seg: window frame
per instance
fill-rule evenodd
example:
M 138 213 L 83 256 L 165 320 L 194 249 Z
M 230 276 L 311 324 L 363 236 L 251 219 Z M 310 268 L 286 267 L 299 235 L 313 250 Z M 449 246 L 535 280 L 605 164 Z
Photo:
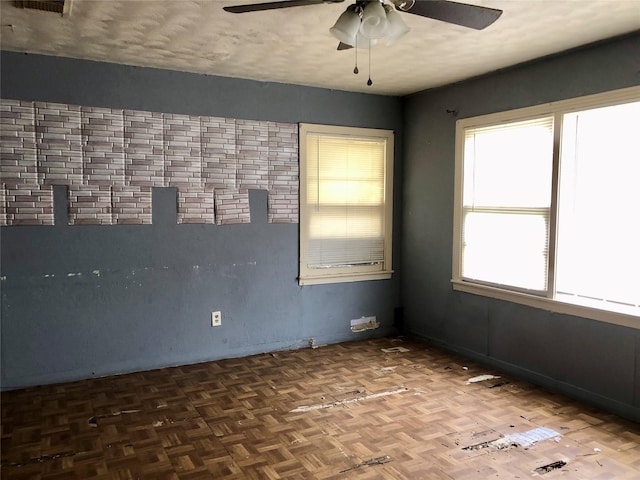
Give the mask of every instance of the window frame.
M 634 328 L 640 328 L 640 317 L 632 314 L 602 309 L 595 305 L 572 303 L 555 298 L 555 275 L 558 209 L 560 151 L 564 114 L 640 101 L 640 85 L 618 90 L 512 110 L 462 119 L 456 121 L 455 157 L 452 275 L 451 283 L 454 290 L 517 303 L 553 312 L 572 315 Z M 463 194 L 465 129 L 494 126 L 536 118 L 553 115 L 553 162 L 551 184 L 552 194 L 549 221 L 549 254 L 547 271 L 548 279 L 547 290 L 541 296 L 520 290 L 505 288 L 463 278 L 462 274 L 463 228 L 464 211 Z
M 300 176 L 300 189 L 299 193 L 300 203 L 299 213 L 300 217 L 299 232 L 299 272 L 298 281 L 300 286 L 309 285 L 390 279 L 393 273 L 392 264 L 393 199 L 394 132 L 389 130 L 354 127 L 300 123 L 299 128 Z M 331 267 L 319 269 L 308 269 L 309 218 L 307 214 L 307 134 L 317 134 L 351 138 L 367 138 L 384 139 L 386 143 L 384 173 L 384 203 L 383 226 L 384 232 L 383 261 L 381 266 L 363 266 Z

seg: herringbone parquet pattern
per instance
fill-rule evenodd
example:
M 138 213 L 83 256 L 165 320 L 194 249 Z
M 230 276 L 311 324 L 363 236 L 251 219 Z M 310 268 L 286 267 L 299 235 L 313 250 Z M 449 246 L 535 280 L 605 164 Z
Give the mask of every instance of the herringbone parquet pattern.
M 349 479 L 476 479 L 499 478 L 632 479 L 640 479 L 640 426 L 531 386 L 420 343 L 398 339 L 379 339 L 199 364 L 2 393 L 1 475 L 3 479 Z M 542 427 L 558 434 L 527 446 L 511 440 L 509 436 Z M 485 374 L 501 375 L 499 379 L 467 383 L 470 378 Z M 400 346 L 409 351 L 381 351 Z

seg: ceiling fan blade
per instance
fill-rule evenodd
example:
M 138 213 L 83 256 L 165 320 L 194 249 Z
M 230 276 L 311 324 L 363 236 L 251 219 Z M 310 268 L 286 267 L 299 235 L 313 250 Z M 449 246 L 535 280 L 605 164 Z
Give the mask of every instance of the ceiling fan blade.
M 277 1 L 262 3 L 230 6 L 223 7 L 223 10 L 232 13 L 243 13 L 292 7 L 314 5 L 324 3 L 328 3 L 327 0 L 282 0 L 281 1 Z M 328 0 L 332 3 L 339 3 L 345 0 Z
M 410 2 L 402 2 L 398 9 L 405 12 L 450 23 L 479 30 L 486 28 L 497 20 L 502 15 L 502 10 L 444 0 L 417 0 L 411 6 Z M 406 4 L 406 10 L 401 7 Z M 400 2 L 393 2 L 397 4 Z

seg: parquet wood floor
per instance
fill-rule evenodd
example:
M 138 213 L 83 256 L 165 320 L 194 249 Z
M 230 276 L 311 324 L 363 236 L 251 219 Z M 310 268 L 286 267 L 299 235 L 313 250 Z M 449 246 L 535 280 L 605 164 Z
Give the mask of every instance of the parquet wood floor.
M 2 479 L 352 479 L 514 479 L 535 477 L 573 479 L 640 479 L 640 426 L 530 385 L 418 342 L 399 339 L 377 339 L 164 369 L 2 393 L 1 471 Z M 501 377 L 468 383 L 471 378 L 490 373 Z

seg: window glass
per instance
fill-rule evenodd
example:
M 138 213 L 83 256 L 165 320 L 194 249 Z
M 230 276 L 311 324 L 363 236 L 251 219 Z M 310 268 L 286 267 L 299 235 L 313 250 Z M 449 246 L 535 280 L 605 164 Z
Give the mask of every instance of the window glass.
M 640 326 L 640 101 L 640 86 L 622 90 L 457 121 L 456 136 L 456 173 L 453 260 L 453 285 L 455 289 L 624 325 Z
M 464 156 L 462 277 L 471 279 L 537 291 L 545 291 L 547 283 L 548 235 L 548 222 L 551 198 L 551 184 L 553 152 L 553 116 L 532 120 L 482 128 L 468 129 L 465 133 Z
M 557 293 L 635 306 L 640 303 L 640 102 L 576 112 L 564 115 L 562 140 L 559 206 Z
M 393 149 L 393 133 L 388 131 L 302 124 L 301 129 L 301 183 L 300 280 L 302 284 L 336 281 L 350 281 L 373 278 L 367 275 L 379 275 L 375 278 L 389 278 L 391 270 L 391 201 Z

